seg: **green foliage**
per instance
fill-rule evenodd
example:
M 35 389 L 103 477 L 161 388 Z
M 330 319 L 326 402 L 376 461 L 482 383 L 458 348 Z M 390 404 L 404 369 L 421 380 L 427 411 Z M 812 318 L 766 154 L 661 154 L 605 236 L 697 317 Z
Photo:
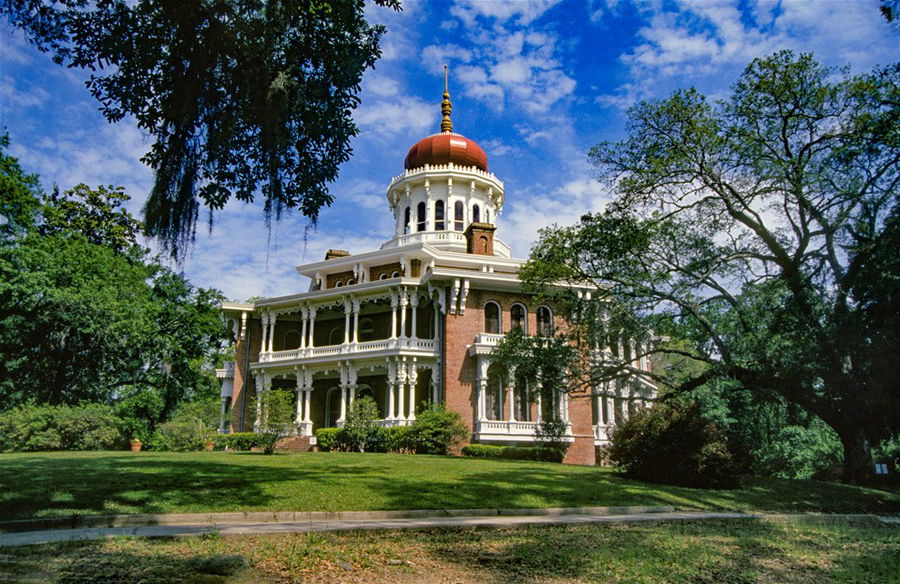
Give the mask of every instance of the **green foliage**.
M 327 428 L 318 428 L 315 433 L 319 450 L 327 452 L 343 450 L 345 442 L 342 438 L 342 428 L 331 427 Z
M 143 389 L 129 393 L 128 397 L 119 401 L 115 405 L 115 410 L 117 414 L 123 421 L 126 437 L 130 439 L 137 439 L 145 443 L 149 443 L 155 427 L 155 422 L 161 419 L 165 406 L 164 402 L 159 393 L 151 389 Z
M 124 443 L 123 426 L 122 420 L 115 416 L 110 407 L 98 404 L 86 404 L 75 406 L 48 406 L 22 405 L 0 414 L 0 451 L 95 450 L 107 450 L 121 447 Z
M 407 436 L 408 446 L 417 454 L 449 454 L 454 447 L 467 437 L 469 433 L 460 416 L 457 412 L 450 411 L 442 404 L 432 404 L 427 408 L 419 413 Z
M 343 428 L 342 437 L 352 450 L 363 453 L 378 441 L 380 428 L 376 420 L 380 418 L 380 413 L 377 405 L 371 397 L 366 396 L 355 399 L 347 415 Z
M 475 444 L 469 444 L 462 448 L 461 452 L 464 456 L 481 458 L 494 457 L 500 457 L 505 447 L 495 445 Z
M 614 429 L 610 451 L 610 459 L 625 472 L 626 476 L 649 482 L 703 488 L 736 488 L 742 471 L 728 445 L 725 432 L 714 423 L 703 418 L 697 404 L 684 405 L 673 403 L 658 406 L 631 416 L 627 421 Z
M 215 438 L 215 450 L 223 450 L 225 449 L 239 451 L 248 451 L 255 447 L 260 446 L 263 442 L 264 437 L 260 433 L 246 432 L 242 432 L 224 435 L 220 435 Z
M 117 252 L 123 253 L 138 245 L 137 238 L 142 232 L 142 225 L 131 216 L 123 206 L 130 198 L 124 193 L 124 187 L 99 186 L 95 191 L 83 183 L 61 193 L 57 191 L 47 198 L 42 208 L 42 220 L 38 231 L 43 235 L 59 235 L 78 234 L 92 244 L 109 247 Z
M 201 202 L 211 210 L 221 209 L 231 197 L 251 202 L 258 193 L 264 197 L 267 217 L 295 208 L 315 222 L 321 207 L 333 201 L 326 185 L 337 177 L 339 165 L 350 159 L 350 140 L 358 131 L 352 120 L 363 72 L 373 66 L 380 53 L 379 40 L 385 28 L 367 23 L 362 0 L 269 4 L 226 1 L 171 5 L 158 1 L 82 3 L 32 0 L 4 4 L 0 11 L 41 50 L 51 53 L 57 63 L 93 71 L 87 85 L 111 123 L 128 116 L 155 139 L 144 160 L 155 172 L 155 182 L 145 208 L 147 232 L 178 254 L 192 238 Z M 397 0 L 376 0 L 376 4 L 400 10 Z
M 262 439 L 261 444 L 264 454 L 274 454 L 275 446 L 280 439 L 290 434 L 294 429 L 294 394 L 290 391 L 279 389 L 273 389 L 263 393 L 261 402 L 263 415 L 260 425 L 260 432 Z
M 182 417 L 159 425 L 156 430 L 155 437 L 152 443 L 154 450 L 181 452 L 199 451 L 204 450 L 208 442 L 213 439 L 214 433 L 199 419 L 192 417 Z
M 411 443 L 411 434 L 413 431 L 411 426 L 394 426 L 381 429 L 379 437 L 380 441 L 379 447 L 385 452 L 406 453 L 413 453 L 414 449 Z
M 0 138 L 0 245 L 5 244 L 14 238 L 19 236 L 33 227 L 40 204 L 42 193 L 37 175 L 27 175 L 18 164 L 18 160 L 7 153 L 9 142 L 8 134 L 2 134 Z
M 774 476 L 784 478 L 836 478 L 839 473 L 834 471 L 840 467 L 842 447 L 839 439 L 832 429 L 818 419 L 808 426 L 791 425 L 780 428 L 771 441 L 756 454 L 758 459 L 756 470 L 767 476 Z
M 642 102 L 630 110 L 625 140 L 599 144 L 590 152 L 602 180 L 618 191 L 615 200 L 601 213 L 585 215 L 575 227 L 545 229 L 521 275 L 531 288 L 551 293 L 572 319 L 584 325 L 589 340 L 672 338 L 652 345 L 651 354 L 681 359 L 681 373 L 669 379 L 656 373 L 641 374 L 678 392 L 689 392 L 712 380 L 733 380 L 753 392 L 774 392 L 829 424 L 841 438 L 844 459 L 843 480 L 861 482 L 871 474 L 870 446 L 900 432 L 900 400 L 895 399 L 900 362 L 891 356 L 900 340 L 900 211 L 895 189 L 900 172 L 900 66 L 893 65 L 855 76 L 823 67 L 810 56 L 784 51 L 753 61 L 735 83 L 729 96 L 714 105 L 694 89 L 677 91 L 667 99 Z M 599 354 L 591 373 L 596 381 L 613 380 L 634 372 L 629 359 Z M 589 302 L 566 291 L 560 281 L 576 287 L 592 282 L 598 291 Z

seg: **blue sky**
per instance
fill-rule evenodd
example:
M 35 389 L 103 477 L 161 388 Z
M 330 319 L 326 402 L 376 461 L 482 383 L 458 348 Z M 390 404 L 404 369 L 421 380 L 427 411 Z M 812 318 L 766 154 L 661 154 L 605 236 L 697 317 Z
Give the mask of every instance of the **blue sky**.
M 321 260 L 329 247 L 359 252 L 375 249 L 392 235 L 392 219 L 384 194 L 390 179 L 401 172 L 406 150 L 419 139 L 439 130 L 442 64 L 449 64 L 454 130 L 478 142 L 487 153 L 491 170 L 506 184 L 506 204 L 498 223 L 498 236 L 512 246 L 515 256 L 525 257 L 541 226 L 574 223 L 583 212 L 601 209 L 610 197 L 593 177 L 586 153 L 598 141 L 622 138 L 626 108 L 639 100 L 664 97 L 679 87 L 694 86 L 712 98 L 727 96 L 728 88 L 751 59 L 785 48 L 814 53 L 821 62 L 859 72 L 900 59 L 900 31 L 882 21 L 876 0 L 646 1 L 595 0 L 548 2 L 486 0 L 407 2 L 402 13 L 370 6 L 369 19 L 386 24 L 383 58 L 363 78 L 362 104 L 354 116 L 361 131 L 352 144 L 355 153 L 332 188 L 336 203 L 322 212 L 318 227 L 310 231 L 304 218 L 290 213 L 273 227 L 270 242 L 260 205 L 230 204 L 216 216 L 211 234 L 204 217 L 183 271 L 196 285 L 219 288 L 232 300 L 305 291 L 308 283 L 293 270 L 297 264 Z M 56 66 L 4 23 L 0 27 L 0 123 L 11 136 L 12 151 L 26 170 L 40 174 L 45 187 L 68 188 L 78 183 L 124 185 L 133 199 L 130 208 L 137 216 L 153 178 L 139 160 L 150 143 L 130 120 L 108 125 L 82 84 L 86 74 Z

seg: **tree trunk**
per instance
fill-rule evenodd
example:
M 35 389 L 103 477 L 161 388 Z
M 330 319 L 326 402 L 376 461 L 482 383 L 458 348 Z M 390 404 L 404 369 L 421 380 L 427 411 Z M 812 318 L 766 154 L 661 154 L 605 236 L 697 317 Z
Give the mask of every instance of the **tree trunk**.
M 843 447 L 843 469 L 841 479 L 843 483 L 858 484 L 865 484 L 871 481 L 873 470 L 870 446 L 861 429 L 856 427 L 842 428 L 838 431 Z

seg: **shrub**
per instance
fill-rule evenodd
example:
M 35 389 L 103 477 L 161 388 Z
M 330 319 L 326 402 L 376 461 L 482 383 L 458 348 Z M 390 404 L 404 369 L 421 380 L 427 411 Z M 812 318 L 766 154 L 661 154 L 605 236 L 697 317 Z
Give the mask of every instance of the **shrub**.
M 154 450 L 181 452 L 200 451 L 204 449 L 208 441 L 213 438 L 214 434 L 201 420 L 194 418 L 181 418 L 158 425 L 152 445 Z
M 362 453 L 379 441 L 380 427 L 376 421 L 380 416 L 377 404 L 372 398 L 366 396 L 355 400 L 347 414 L 343 429 L 343 438 L 351 449 Z
M 261 423 L 261 437 L 259 445 L 262 449 L 264 454 L 273 454 L 278 441 L 289 434 L 294 429 L 293 412 L 294 395 L 290 392 L 280 389 L 273 389 L 262 393 L 261 406 L 263 414 L 263 419 Z
M 315 434 L 318 446 L 321 451 L 334 451 L 343 450 L 345 442 L 341 436 L 343 428 L 330 427 L 328 428 L 321 428 L 316 430 Z
M 784 478 L 810 478 L 814 476 L 827 476 L 840 470 L 842 458 L 842 446 L 839 438 L 835 432 L 818 418 L 814 418 L 808 427 L 796 425 L 784 426 L 778 430 L 772 440 L 762 447 L 757 454 L 758 458 L 758 469 L 762 474 Z
M 562 462 L 568 450 L 570 443 L 564 440 L 568 430 L 568 425 L 557 417 L 552 418 L 544 418 L 536 427 L 535 435 L 540 451 L 538 460 L 542 460 L 552 462 Z
M 724 431 L 714 423 L 703 418 L 698 403 L 686 404 L 659 405 L 649 410 L 637 413 L 613 431 L 609 458 L 623 470 L 627 476 L 648 482 L 706 488 L 736 488 L 741 470 L 729 448 Z
M 250 432 L 241 432 L 218 436 L 215 440 L 215 445 L 216 449 L 226 449 L 240 451 L 248 451 L 260 445 L 263 439 L 262 434 Z
M 382 428 L 379 434 L 380 441 L 379 448 L 384 452 L 407 453 L 415 453 L 410 441 L 410 437 L 412 432 L 412 426 L 394 426 L 390 427 Z
M 119 448 L 124 445 L 123 423 L 121 419 L 114 415 L 112 408 L 99 404 L 90 403 L 76 406 L 44 406 L 24 405 L 0 414 L 0 451 L 88 450 L 98 450 Z
M 419 414 L 411 428 L 408 437 L 410 449 L 419 454 L 449 454 L 450 450 L 468 436 L 468 431 L 459 414 L 448 410 L 443 404 L 433 404 Z
M 495 445 L 471 444 L 464 447 L 461 451 L 464 456 L 485 458 L 488 457 L 501 457 L 504 447 Z

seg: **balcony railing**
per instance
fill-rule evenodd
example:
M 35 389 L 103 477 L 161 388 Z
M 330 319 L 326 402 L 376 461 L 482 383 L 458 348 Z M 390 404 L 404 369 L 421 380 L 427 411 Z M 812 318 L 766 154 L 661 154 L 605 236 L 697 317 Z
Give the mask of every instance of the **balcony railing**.
M 605 445 L 610 443 L 611 436 L 613 425 L 597 424 L 593 426 L 594 439 L 595 445 Z
M 536 430 L 539 422 L 529 421 L 489 420 L 481 420 L 477 422 L 475 436 L 476 440 L 505 440 L 525 442 L 534 442 L 536 439 Z M 565 435 L 562 440 L 569 442 L 575 440 L 572 431 L 571 424 L 567 424 Z
M 357 355 L 385 351 L 393 349 L 402 350 L 425 351 L 433 352 L 436 347 L 436 341 L 432 339 L 396 338 L 398 339 L 387 339 L 309 348 L 299 348 L 260 354 L 259 362 L 271 362 L 302 359 L 307 359 L 348 355 Z

